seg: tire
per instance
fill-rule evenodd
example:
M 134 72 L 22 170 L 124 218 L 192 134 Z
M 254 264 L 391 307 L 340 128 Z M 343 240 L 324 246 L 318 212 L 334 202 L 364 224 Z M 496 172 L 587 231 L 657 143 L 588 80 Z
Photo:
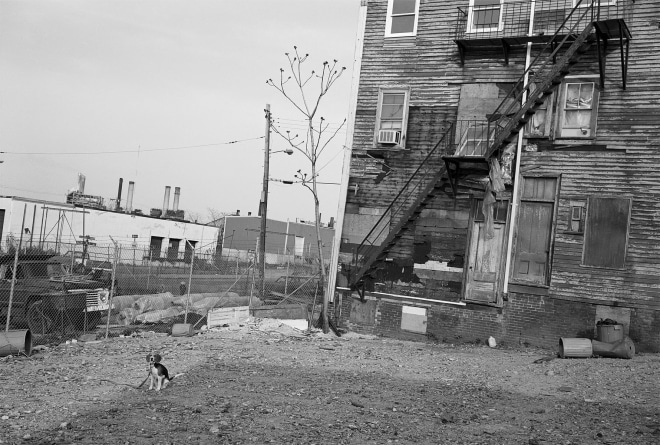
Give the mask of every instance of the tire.
M 44 335 L 51 332 L 54 327 L 54 323 L 51 317 L 47 314 L 44 300 L 38 300 L 31 303 L 26 314 L 27 324 L 30 330 L 33 335 Z

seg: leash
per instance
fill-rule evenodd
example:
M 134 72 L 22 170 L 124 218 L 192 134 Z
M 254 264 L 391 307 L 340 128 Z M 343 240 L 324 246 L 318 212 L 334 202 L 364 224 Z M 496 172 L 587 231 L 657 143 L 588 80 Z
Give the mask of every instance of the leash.
M 149 374 L 140 385 L 136 386 L 129 384 L 123 383 L 119 383 L 112 380 L 106 379 L 100 379 L 100 381 L 105 381 L 119 386 L 120 385 L 127 386 L 131 388 L 137 389 L 141 388 L 144 384 L 149 378 Z

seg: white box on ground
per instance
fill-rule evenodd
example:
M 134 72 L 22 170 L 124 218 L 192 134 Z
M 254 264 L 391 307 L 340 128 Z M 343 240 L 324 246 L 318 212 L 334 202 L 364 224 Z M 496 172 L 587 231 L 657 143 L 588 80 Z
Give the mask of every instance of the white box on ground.
M 207 326 L 210 328 L 237 322 L 246 321 L 249 317 L 249 306 L 240 306 L 242 307 L 219 308 L 209 310 L 207 317 Z

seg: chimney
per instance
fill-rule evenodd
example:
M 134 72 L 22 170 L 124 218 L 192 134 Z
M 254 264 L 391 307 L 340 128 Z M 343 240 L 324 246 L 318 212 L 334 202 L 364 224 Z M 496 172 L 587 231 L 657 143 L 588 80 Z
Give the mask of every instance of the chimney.
M 84 194 L 85 186 L 85 182 L 86 176 L 81 173 L 79 173 L 78 176 L 78 191 L 80 194 Z
M 132 204 L 134 192 L 134 183 L 133 181 L 129 181 L 127 196 L 126 209 L 125 209 L 128 214 L 132 211 Z
M 162 211 L 162 217 L 165 217 L 169 208 L 170 193 L 171 187 L 166 185 L 165 190 Z
M 173 211 L 176 212 L 179 210 L 180 189 L 180 187 L 175 187 L 174 196 L 173 207 Z
M 119 178 L 118 192 L 117 197 L 115 210 L 118 211 L 120 210 L 121 204 L 121 199 L 123 182 L 123 178 Z

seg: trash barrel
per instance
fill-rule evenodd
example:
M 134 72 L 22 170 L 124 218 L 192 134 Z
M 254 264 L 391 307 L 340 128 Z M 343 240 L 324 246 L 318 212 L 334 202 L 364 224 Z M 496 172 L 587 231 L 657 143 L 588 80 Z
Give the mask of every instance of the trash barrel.
M 593 353 L 599 356 L 615 358 L 632 359 L 635 355 L 635 347 L 634 342 L 627 336 L 617 342 L 611 343 L 596 341 L 592 341 L 592 345 Z
M 608 343 L 614 343 L 623 340 L 624 336 L 624 326 L 620 324 L 614 324 L 610 325 L 602 324 L 598 324 L 596 328 L 596 336 L 598 341 Z
M 186 324 L 182 323 L 178 324 L 174 324 L 172 327 L 172 333 L 171 335 L 176 337 L 179 336 L 193 336 L 194 334 L 194 330 L 192 325 L 187 323 Z
M 30 330 L 13 330 L 0 332 L 0 357 L 1 357 L 23 353 L 28 356 L 31 355 L 32 349 L 32 338 Z
M 592 344 L 591 340 L 584 338 L 560 338 L 559 343 L 559 354 L 561 358 L 587 358 L 593 356 Z

